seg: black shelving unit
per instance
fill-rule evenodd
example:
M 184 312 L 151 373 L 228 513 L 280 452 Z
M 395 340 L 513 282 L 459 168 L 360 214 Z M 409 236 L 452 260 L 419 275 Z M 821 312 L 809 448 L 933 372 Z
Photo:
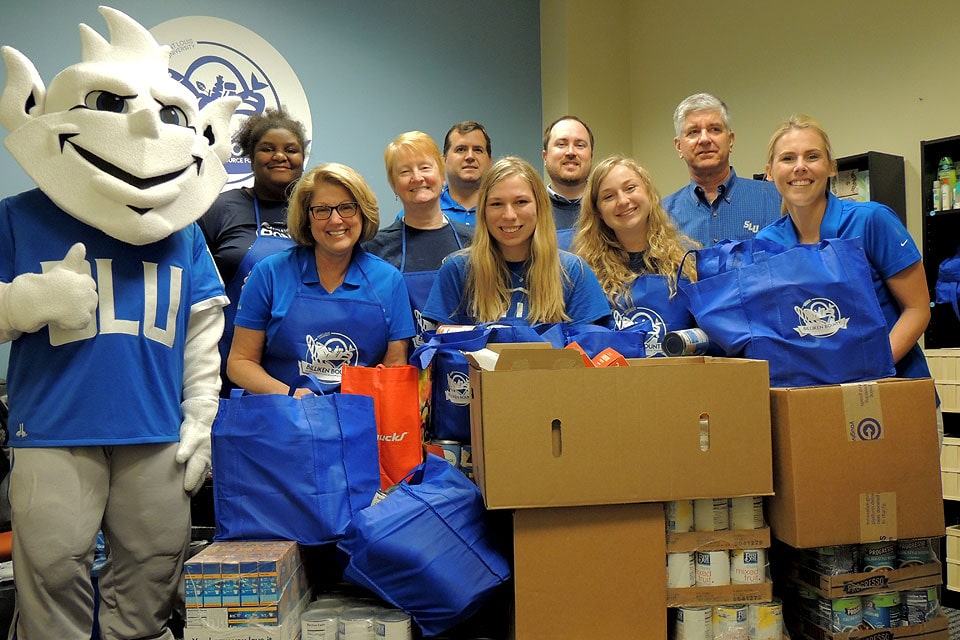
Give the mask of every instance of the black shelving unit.
M 923 264 L 931 301 L 935 300 L 935 286 L 940 264 L 946 259 L 956 255 L 960 243 L 960 209 L 934 212 L 932 184 L 938 177 L 938 164 L 941 157 L 946 156 L 956 159 L 960 154 L 960 135 L 937 139 L 921 141 L 921 175 Z M 930 322 L 924 334 L 925 350 L 960 347 L 960 323 L 950 305 L 932 305 Z M 941 546 L 941 559 L 944 565 L 944 582 L 941 591 L 941 603 L 952 608 L 960 608 L 960 593 L 947 589 L 945 538 Z M 960 436 L 960 413 L 943 411 L 945 436 L 955 437 Z M 960 501 L 944 500 L 945 525 L 950 526 L 960 524 Z
M 954 158 L 960 157 L 960 135 L 921 142 L 921 184 L 923 220 L 922 228 L 923 238 L 923 262 L 931 300 L 935 299 L 935 288 L 940 264 L 946 259 L 955 255 L 960 245 L 960 208 L 944 211 L 933 211 L 932 183 L 937 179 L 938 164 L 940 157 L 947 156 Z M 931 320 L 924 334 L 924 345 L 926 349 L 960 347 L 960 322 L 949 305 L 933 305 Z
M 904 159 L 900 156 L 874 151 L 869 151 L 864 153 L 837 158 L 837 171 L 845 171 L 855 169 L 859 171 L 869 171 L 870 195 L 870 200 L 883 204 L 891 208 L 898 216 L 906 227 L 906 205 Z

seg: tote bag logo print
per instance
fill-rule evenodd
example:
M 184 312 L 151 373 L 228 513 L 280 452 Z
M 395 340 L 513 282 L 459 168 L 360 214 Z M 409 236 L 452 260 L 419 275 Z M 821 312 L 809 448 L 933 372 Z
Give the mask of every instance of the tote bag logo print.
M 466 406 L 470 404 L 469 383 L 469 379 L 467 375 L 460 371 L 452 371 L 446 377 L 446 388 L 444 393 L 445 399 L 457 406 Z
M 793 307 L 802 325 L 793 328 L 802 338 L 808 335 L 818 338 L 825 338 L 836 334 L 839 330 L 847 328 L 849 318 L 843 318 L 837 305 L 831 300 L 824 298 L 814 298 L 806 300 L 801 306 Z
M 299 368 L 301 375 L 315 375 L 320 381 L 328 383 L 338 383 L 341 378 L 341 369 L 344 364 L 356 365 L 358 361 L 358 348 L 349 336 L 334 332 L 327 332 L 315 337 L 307 335 L 306 339 L 309 361 L 300 361 Z

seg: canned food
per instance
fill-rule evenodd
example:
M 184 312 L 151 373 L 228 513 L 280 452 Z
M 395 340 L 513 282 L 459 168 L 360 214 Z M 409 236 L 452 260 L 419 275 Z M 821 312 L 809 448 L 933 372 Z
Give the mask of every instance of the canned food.
M 935 545 L 939 546 L 939 543 L 930 538 L 915 538 L 897 541 L 897 563 L 900 568 L 934 562 L 938 561 L 938 554 Z
M 730 551 L 730 584 L 761 584 L 765 581 L 766 573 L 766 549 L 735 549 Z
M 701 586 L 721 586 L 730 584 L 730 556 L 727 550 L 696 552 L 696 585 Z
M 750 496 L 746 497 L 737 497 L 729 499 L 729 523 L 730 529 L 737 530 L 753 530 L 762 528 L 764 525 L 763 506 L 763 498 L 760 496 Z
M 443 453 L 443 457 L 452 465 L 457 468 L 460 468 L 460 464 L 462 453 L 462 447 L 460 443 L 452 440 L 433 440 L 429 443 L 440 448 Z
M 706 332 L 698 328 L 687 329 L 668 332 L 661 341 L 661 349 L 666 356 L 681 356 L 702 355 L 706 353 L 710 346 L 710 342 Z
M 681 607 L 676 610 L 676 640 L 713 640 L 712 608 L 708 606 L 702 607 Z
M 859 553 L 863 570 L 865 571 L 888 570 L 896 568 L 897 564 L 897 543 L 892 541 L 873 542 L 860 544 Z
M 412 629 L 411 616 L 403 611 L 395 609 L 386 609 L 376 614 L 374 620 L 374 638 L 377 640 L 412 640 Z
M 694 528 L 694 505 L 693 500 L 679 500 L 669 501 L 665 504 L 666 520 L 666 529 L 668 532 L 679 533 L 692 531 Z
M 749 640 L 749 631 L 748 610 L 746 605 L 718 605 L 714 607 L 713 620 L 713 637 L 725 640 Z
M 680 588 L 691 587 L 696 584 L 696 571 L 695 556 L 694 552 L 678 552 L 667 554 L 667 588 Z
M 908 625 L 922 624 L 936 617 L 939 613 L 939 600 L 936 586 L 920 589 L 908 590 L 901 593 L 901 602 Z
M 832 632 L 846 632 L 855 630 L 863 623 L 863 607 L 861 598 L 858 596 L 849 596 L 851 597 L 834 598 L 831 603 L 831 624 L 830 628 Z
M 902 614 L 901 599 L 899 592 L 893 591 L 863 596 L 863 623 L 871 629 L 883 629 L 897 627 L 901 625 Z
M 782 602 L 775 600 L 770 602 L 748 605 L 748 636 L 750 640 L 783 640 L 783 619 Z
M 729 529 L 729 511 L 728 500 L 725 498 L 694 499 L 694 529 L 697 531 L 717 531 Z

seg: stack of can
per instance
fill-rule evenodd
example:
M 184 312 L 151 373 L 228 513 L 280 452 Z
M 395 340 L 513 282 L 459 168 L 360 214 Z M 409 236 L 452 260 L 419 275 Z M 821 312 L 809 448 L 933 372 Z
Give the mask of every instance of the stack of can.
M 411 616 L 403 611 L 387 606 L 375 598 L 342 596 L 335 594 L 323 594 L 309 604 L 300 617 L 301 627 L 301 640 L 413 640 L 413 626 Z
M 782 604 L 776 600 L 770 602 L 745 605 L 731 604 L 724 604 L 712 606 L 694 606 L 677 608 L 673 619 L 671 640 L 781 640 L 783 636 Z

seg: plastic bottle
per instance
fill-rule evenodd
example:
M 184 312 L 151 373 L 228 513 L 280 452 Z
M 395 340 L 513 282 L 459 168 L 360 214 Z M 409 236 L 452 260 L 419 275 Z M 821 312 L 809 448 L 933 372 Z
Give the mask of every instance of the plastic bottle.
M 937 212 L 942 210 L 941 195 L 941 185 L 938 179 L 933 182 L 933 200 L 932 211 Z
M 941 185 L 941 204 L 942 210 L 948 210 L 953 208 L 954 204 L 953 200 L 957 182 L 956 170 L 954 166 L 953 161 L 949 156 L 945 156 L 940 159 L 938 167 L 938 178 Z

